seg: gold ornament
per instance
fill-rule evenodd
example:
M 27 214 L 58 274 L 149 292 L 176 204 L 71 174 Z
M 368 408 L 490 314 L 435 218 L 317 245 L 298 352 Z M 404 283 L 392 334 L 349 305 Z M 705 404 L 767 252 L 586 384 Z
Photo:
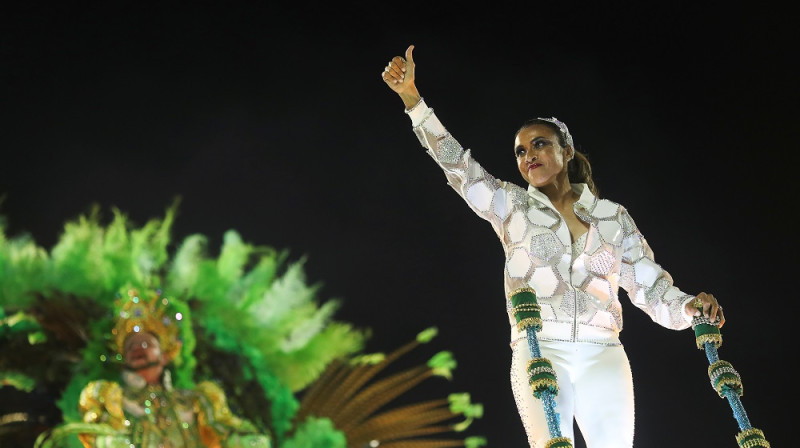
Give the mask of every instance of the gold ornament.
M 124 343 L 129 334 L 145 332 L 153 334 L 159 341 L 161 350 L 165 357 L 172 360 L 180 352 L 181 346 L 179 338 L 179 325 L 183 317 L 181 313 L 170 310 L 170 300 L 161 296 L 159 291 L 150 291 L 142 295 L 137 289 L 130 289 L 115 302 L 116 317 L 115 326 L 112 330 L 112 337 L 113 347 L 120 355 L 124 355 Z

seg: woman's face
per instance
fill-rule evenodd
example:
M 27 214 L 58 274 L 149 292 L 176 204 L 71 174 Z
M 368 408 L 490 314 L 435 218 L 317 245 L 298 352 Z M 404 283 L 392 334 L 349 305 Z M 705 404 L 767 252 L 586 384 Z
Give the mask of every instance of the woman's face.
M 572 148 L 564 148 L 559 144 L 557 133 L 545 124 L 536 124 L 523 128 L 515 137 L 514 150 L 519 170 L 525 180 L 531 185 L 538 188 L 554 183 L 558 175 L 562 173 L 566 174 L 568 158 L 571 154 Z
M 150 333 L 146 332 L 141 332 L 137 333 L 133 333 L 125 339 L 124 348 L 124 360 L 126 365 L 133 370 L 139 370 L 159 365 L 163 363 L 163 358 L 158 339 Z

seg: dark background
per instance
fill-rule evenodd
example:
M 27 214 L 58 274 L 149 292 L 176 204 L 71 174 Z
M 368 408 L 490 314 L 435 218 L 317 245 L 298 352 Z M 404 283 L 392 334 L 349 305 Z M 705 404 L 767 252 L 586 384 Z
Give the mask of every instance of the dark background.
M 788 364 L 797 353 L 788 329 L 797 317 L 796 170 L 797 158 L 797 26 L 790 11 L 765 3 L 737 7 L 732 3 L 660 2 L 656 4 L 527 2 L 512 6 L 491 2 L 468 6 L 375 2 L 360 7 L 300 2 L 282 6 L 260 2 L 141 3 L 112 1 L 54 6 L 30 2 L 0 9 L 0 193 L 9 236 L 29 233 L 47 249 L 56 241 L 64 224 L 98 204 L 107 218 L 116 206 L 138 224 L 160 217 L 176 196 L 182 197 L 173 235 L 176 242 L 193 233 L 207 234 L 214 249 L 227 229 L 237 229 L 247 242 L 290 250 L 292 261 L 305 257 L 308 281 L 322 283 L 321 298 L 343 300 L 337 318 L 374 331 L 367 350 L 388 352 L 431 325 L 440 327 L 434 350 L 450 349 L 459 363 L 451 383 L 441 380 L 417 392 L 425 398 L 463 390 L 485 406 L 485 414 L 469 431 L 487 437 L 491 447 L 527 446 L 508 382 L 510 354 L 502 285 L 503 251 L 489 224 L 472 213 L 419 145 L 399 98 L 384 85 L 379 75 L 390 58 L 416 44 L 417 86 L 448 128 L 494 176 L 521 183 L 512 154 L 513 133 L 524 118 L 553 115 L 568 123 L 578 145 L 591 159 L 601 195 L 626 205 L 657 256 L 684 292 L 712 292 L 724 306 L 727 318 L 719 357 L 732 362 L 743 377 L 743 401 L 753 426 L 762 429 L 773 446 L 789 446 L 795 394 Z M 641 447 L 733 447 L 738 429 L 730 407 L 708 385 L 706 356 L 695 348 L 692 331 L 675 332 L 658 326 L 632 306 L 622 291 L 626 327 L 621 336 L 631 359 L 636 391 L 636 444 Z

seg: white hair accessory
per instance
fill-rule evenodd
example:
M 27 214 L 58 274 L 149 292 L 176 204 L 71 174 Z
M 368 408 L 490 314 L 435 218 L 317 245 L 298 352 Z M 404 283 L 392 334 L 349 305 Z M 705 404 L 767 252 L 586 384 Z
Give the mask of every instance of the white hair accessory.
M 538 119 L 544 121 L 550 122 L 556 125 L 560 130 L 564 136 L 566 141 L 567 146 L 571 146 L 574 150 L 574 147 L 573 139 L 568 129 L 567 125 L 563 122 L 557 119 L 556 117 L 546 118 L 539 117 Z

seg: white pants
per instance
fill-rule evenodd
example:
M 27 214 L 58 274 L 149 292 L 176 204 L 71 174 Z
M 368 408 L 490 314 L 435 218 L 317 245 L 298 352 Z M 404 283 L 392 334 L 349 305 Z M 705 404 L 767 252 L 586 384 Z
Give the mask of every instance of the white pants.
M 560 416 L 561 436 L 570 438 L 575 446 L 573 419 L 577 424 L 588 448 L 629 448 L 633 447 L 634 423 L 634 401 L 632 376 L 627 356 L 622 345 L 610 346 L 582 343 L 539 341 L 542 356 L 550 360 L 556 372 L 559 388 L 556 398 L 556 411 Z M 551 438 L 542 401 L 534 397 L 528 382 L 526 368 L 531 355 L 527 339 L 521 339 L 512 348 L 511 384 L 518 410 L 531 448 L 543 448 Z

